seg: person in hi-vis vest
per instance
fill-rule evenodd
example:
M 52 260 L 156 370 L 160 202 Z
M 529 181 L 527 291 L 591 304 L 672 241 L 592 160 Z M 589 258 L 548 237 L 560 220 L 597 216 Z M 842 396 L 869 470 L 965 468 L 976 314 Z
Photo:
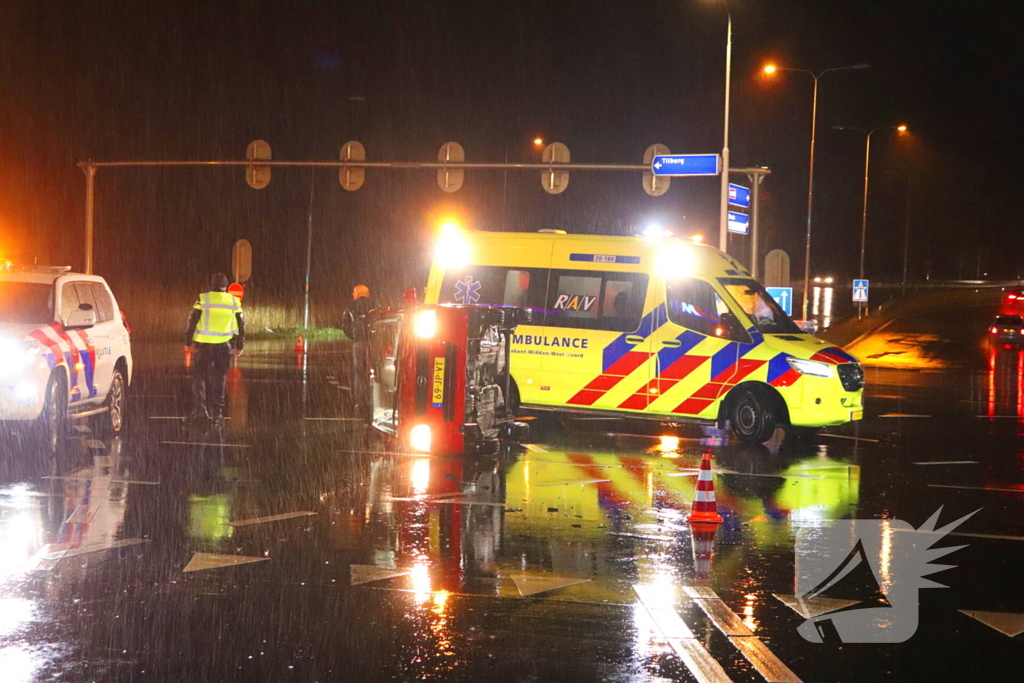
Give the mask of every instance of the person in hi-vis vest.
M 189 319 L 186 334 L 186 345 L 194 351 L 191 367 L 194 404 L 191 412 L 185 421 L 196 422 L 212 418 L 215 427 L 223 426 L 226 380 L 233 356 L 241 353 L 244 345 L 245 327 L 240 300 L 227 292 L 228 280 L 226 275 L 218 273 L 211 277 L 208 291 L 200 294 Z

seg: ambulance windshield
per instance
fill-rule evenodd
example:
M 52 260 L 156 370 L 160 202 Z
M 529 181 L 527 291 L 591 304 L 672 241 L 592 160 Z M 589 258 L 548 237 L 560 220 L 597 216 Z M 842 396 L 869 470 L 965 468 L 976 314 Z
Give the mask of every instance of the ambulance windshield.
M 45 324 L 54 321 L 52 305 L 53 286 L 48 284 L 5 281 L 0 281 L 0 323 L 27 324 Z
M 740 307 L 748 316 L 760 332 L 768 334 L 782 333 L 793 334 L 798 334 L 802 333 L 798 326 L 790 319 L 778 304 L 757 281 L 747 278 L 720 278 L 719 281 Z

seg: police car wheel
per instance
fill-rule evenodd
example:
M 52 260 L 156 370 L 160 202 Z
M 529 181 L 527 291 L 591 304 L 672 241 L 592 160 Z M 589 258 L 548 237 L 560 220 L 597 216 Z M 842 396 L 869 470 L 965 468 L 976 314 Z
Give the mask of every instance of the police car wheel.
M 777 419 L 769 397 L 761 396 L 750 390 L 744 390 L 733 400 L 730 420 L 734 433 L 739 440 L 745 443 L 762 443 L 770 439 L 777 425 Z
M 37 437 L 40 443 L 47 452 L 52 454 L 57 452 L 63 436 L 67 420 L 67 393 L 63 378 L 56 374 L 50 378 L 47 385 L 43 409 L 38 418 L 36 429 Z
M 107 413 L 103 416 L 105 429 L 114 435 L 120 433 L 124 425 L 126 402 L 126 385 L 123 374 L 120 368 L 115 368 L 112 378 L 110 389 L 106 401 Z

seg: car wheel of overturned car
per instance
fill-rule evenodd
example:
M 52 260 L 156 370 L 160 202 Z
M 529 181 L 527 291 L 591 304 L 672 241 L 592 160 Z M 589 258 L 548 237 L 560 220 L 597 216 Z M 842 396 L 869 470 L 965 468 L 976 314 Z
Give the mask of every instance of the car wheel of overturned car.
M 732 400 L 729 415 L 730 422 L 734 433 L 739 440 L 745 443 L 762 443 L 770 439 L 776 429 L 778 422 L 777 412 L 771 397 L 751 389 L 741 389 L 739 394 Z

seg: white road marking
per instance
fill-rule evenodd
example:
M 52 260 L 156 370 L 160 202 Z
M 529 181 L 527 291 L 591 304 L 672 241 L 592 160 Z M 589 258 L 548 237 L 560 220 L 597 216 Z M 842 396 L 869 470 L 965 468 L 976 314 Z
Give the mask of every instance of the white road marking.
M 998 631 L 1011 638 L 1024 633 L 1024 614 L 1020 613 L 1012 613 L 964 610 L 961 609 L 960 612 Z
M 940 488 L 973 490 L 1001 492 L 1008 492 L 1024 494 L 1024 489 L 1006 488 L 968 486 L 935 484 L 929 484 L 928 487 Z
M 364 418 L 352 417 L 304 417 L 305 420 L 316 421 L 362 421 Z
M 154 420 L 172 420 L 183 421 L 185 417 L 181 416 L 150 416 L 149 419 Z M 225 416 L 224 419 L 227 420 L 231 420 L 231 417 Z
M 316 512 L 308 511 L 299 511 L 295 512 L 285 513 L 275 515 L 228 522 L 227 526 L 238 527 L 247 526 L 288 519 L 307 516 L 316 515 Z
M 850 440 L 867 442 L 874 443 L 879 443 L 879 440 L 867 438 L 850 436 L 845 435 L 825 433 L 823 431 L 819 436 L 831 438 Z
M 214 447 L 243 448 L 249 448 L 252 446 L 245 444 L 213 443 L 199 442 L 166 441 L 162 441 L 159 443 L 169 445 L 182 445 L 193 446 Z
M 931 415 L 915 414 L 894 413 L 885 414 L 879 415 L 880 418 L 931 418 Z
M 639 600 L 669 644 L 697 680 L 702 683 L 730 683 L 731 680 L 722 667 L 703 646 L 671 605 L 665 605 L 662 600 L 650 594 L 647 586 L 635 585 L 632 587 L 638 596 Z
M 537 452 L 546 453 L 550 451 L 542 447 L 535 444 L 524 444 L 525 448 L 533 452 Z
M 1024 420 L 1024 417 L 1017 415 L 977 415 L 974 417 L 981 419 L 1005 419 Z
M 960 486 L 956 484 L 946 483 L 932 483 L 927 484 L 933 488 L 966 488 L 970 490 L 997 490 L 997 492 L 1012 494 L 1024 494 L 1024 488 L 998 488 L 994 486 Z
M 644 540 L 664 541 L 667 542 L 676 540 L 675 538 L 667 536 L 646 535 L 623 532 L 607 532 L 607 535 L 619 536 Z
M 801 679 L 780 660 L 764 644 L 743 622 L 714 591 L 707 587 L 699 587 L 685 586 L 684 591 L 698 606 L 718 629 L 740 652 L 762 676 L 769 683 L 801 683 Z
M 422 502 L 434 504 L 471 505 L 497 506 L 506 507 L 504 502 L 481 501 L 470 498 L 454 498 L 434 499 L 414 498 L 406 497 L 404 498 L 396 497 L 384 499 L 388 501 L 413 502 Z
M 917 465 L 921 465 L 925 466 L 930 465 L 949 465 L 972 464 L 978 464 L 978 461 L 964 460 L 958 461 L 924 461 L 914 462 L 911 464 Z

